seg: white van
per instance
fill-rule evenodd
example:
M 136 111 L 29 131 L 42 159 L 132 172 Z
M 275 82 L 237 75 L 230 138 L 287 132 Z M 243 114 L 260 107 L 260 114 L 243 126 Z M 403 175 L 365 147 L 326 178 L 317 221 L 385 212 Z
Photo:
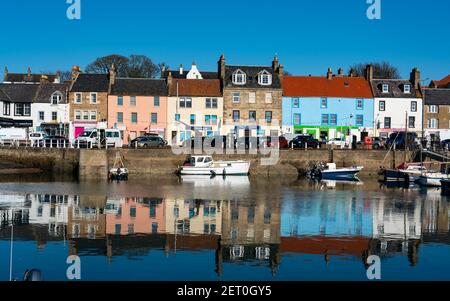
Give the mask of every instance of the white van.
M 27 140 L 27 129 L 23 128 L 0 128 L 0 140 Z
M 108 147 L 123 147 L 123 142 L 120 130 L 116 129 L 86 129 L 82 134 L 75 139 L 75 146 L 81 145 L 91 147 L 97 147 L 98 145 L 99 138 L 104 131 L 104 136 L 105 136 Z

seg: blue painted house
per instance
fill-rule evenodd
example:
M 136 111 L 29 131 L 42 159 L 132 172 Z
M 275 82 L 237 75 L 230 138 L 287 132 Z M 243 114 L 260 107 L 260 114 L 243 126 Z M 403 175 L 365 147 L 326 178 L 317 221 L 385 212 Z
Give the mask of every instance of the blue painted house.
M 359 142 L 366 135 L 372 136 L 374 127 L 374 100 L 369 81 L 363 77 L 344 76 L 341 71 L 338 75 L 333 75 L 330 68 L 326 77 L 308 76 L 286 76 L 283 80 L 283 99 L 282 106 L 283 130 L 284 134 L 297 134 L 306 133 L 313 134 L 315 138 L 324 140 L 343 137 L 349 141 L 349 136 L 356 135 Z

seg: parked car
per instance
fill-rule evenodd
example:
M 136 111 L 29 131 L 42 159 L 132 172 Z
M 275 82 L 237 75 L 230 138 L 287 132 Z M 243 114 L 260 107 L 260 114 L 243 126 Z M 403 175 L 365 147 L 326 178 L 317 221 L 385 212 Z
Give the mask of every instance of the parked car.
M 383 138 L 377 137 L 373 137 L 372 140 L 372 148 L 376 150 L 379 149 L 384 149 L 386 144 L 385 140 Z
M 93 146 L 93 147 L 97 146 L 100 138 L 107 140 L 102 142 L 106 142 L 109 146 L 118 147 L 122 147 L 123 143 L 122 136 L 120 130 L 116 129 L 87 129 L 79 136 L 75 140 L 75 146 L 86 146 L 88 147 Z
M 443 140 L 440 142 L 442 150 L 443 149 L 450 150 L 450 139 L 446 139 L 444 140 Z
M 131 142 L 130 140 L 129 146 L 133 148 L 158 148 L 164 147 L 167 145 L 167 141 L 158 136 L 143 136 L 135 138 Z
M 340 137 L 342 138 L 332 138 L 328 140 L 327 144 L 330 145 L 334 145 L 338 146 L 342 148 L 346 147 L 347 143 L 344 138 L 345 137 Z
M 48 135 L 40 142 L 40 146 L 45 147 L 50 147 L 54 148 L 58 147 L 62 148 L 65 147 L 69 147 L 70 145 L 69 139 L 66 138 L 66 137 L 54 135 Z
M 321 144 L 320 143 L 318 139 L 316 139 L 311 135 L 299 135 L 289 142 L 289 147 L 292 148 L 319 148 Z
M 41 143 L 47 135 L 45 132 L 33 132 L 29 134 L 29 139 L 32 145 L 35 146 L 39 146 L 43 143 Z
M 413 132 L 408 132 L 405 136 L 405 132 L 397 132 L 390 134 L 390 135 L 386 142 L 386 147 L 389 148 L 394 144 L 396 149 L 405 149 L 405 146 L 410 149 L 414 148 L 419 144 L 418 139 L 417 133 Z

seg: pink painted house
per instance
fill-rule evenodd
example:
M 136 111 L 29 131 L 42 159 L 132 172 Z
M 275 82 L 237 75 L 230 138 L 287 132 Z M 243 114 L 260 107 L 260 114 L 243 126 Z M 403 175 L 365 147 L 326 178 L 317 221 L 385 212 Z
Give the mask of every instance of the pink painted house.
M 124 144 L 128 144 L 133 139 L 146 133 L 156 133 L 163 138 L 166 138 L 167 124 L 167 101 L 168 89 L 166 81 L 162 79 L 143 79 L 121 78 L 111 78 L 111 84 L 110 92 L 108 96 L 108 128 L 116 128 L 122 131 Z
M 106 234 L 113 235 L 153 234 L 165 232 L 165 210 L 164 201 L 159 199 L 126 198 L 121 200 L 119 204 L 114 204 L 117 210 L 106 212 Z

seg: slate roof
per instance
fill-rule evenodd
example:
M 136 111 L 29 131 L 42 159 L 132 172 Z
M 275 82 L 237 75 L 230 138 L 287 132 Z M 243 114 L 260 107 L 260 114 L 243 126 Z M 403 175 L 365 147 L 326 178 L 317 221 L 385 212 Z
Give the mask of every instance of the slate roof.
M 0 93 L 0 98 L 3 94 L 3 98 L 6 94 L 7 98 L 7 101 L 16 102 L 22 102 L 26 103 L 29 102 L 33 102 L 34 99 L 39 86 L 40 85 L 34 84 L 8 84 L 2 83 L 4 84 L 0 84 L 0 90 L 3 93 Z
M 167 78 L 170 71 L 172 73 L 172 77 L 175 79 L 186 79 L 186 77 L 189 72 L 189 70 L 184 70 L 182 75 L 179 72 L 179 70 L 167 70 L 162 74 L 162 78 Z M 219 79 L 219 77 L 218 72 L 203 71 L 199 71 L 204 79 Z
M 168 96 L 168 90 L 166 81 L 161 79 L 143 79 L 121 78 L 116 78 L 114 86 L 112 84 L 111 93 L 109 94 L 116 95 L 122 95 L 145 96 Z
M 413 84 L 410 80 L 394 79 L 374 79 L 372 82 L 372 88 L 374 97 L 379 98 L 421 98 L 422 96 L 420 91 L 415 89 Z M 389 84 L 389 93 L 382 93 L 382 88 L 383 84 Z M 411 93 L 404 93 L 403 90 L 404 85 L 410 85 Z
M 172 84 L 169 89 L 169 96 L 177 96 L 177 82 L 178 84 L 178 96 L 204 97 L 210 96 L 213 97 L 221 97 L 222 95 L 221 89 L 220 80 L 208 79 L 174 79 Z
M 271 66 L 239 66 L 225 65 L 225 71 L 224 88 L 238 87 L 243 88 L 249 88 L 272 89 L 281 89 L 281 83 L 279 79 L 278 75 Z M 245 73 L 247 78 L 245 85 L 234 85 L 232 81 L 232 75 L 236 70 L 240 70 Z M 267 86 L 259 85 L 258 80 L 258 74 L 265 70 L 272 75 L 272 84 Z
M 61 104 L 62 103 L 67 103 L 67 91 L 69 87 L 69 85 L 65 83 L 44 83 L 40 84 L 35 97 L 34 102 L 37 103 L 51 103 L 51 98 L 53 94 L 54 93 L 58 91 L 62 94 Z
M 450 74 L 440 80 L 432 80 L 430 84 L 430 87 L 437 88 L 450 88 Z
M 47 77 L 49 82 L 54 82 L 56 78 L 56 75 L 40 74 L 30 74 L 30 76 L 29 77 L 27 73 L 24 74 L 20 73 L 7 73 L 6 77 L 4 78 L 4 82 L 21 83 L 21 82 L 32 83 L 39 83 L 41 79 L 42 75 L 48 76 Z
M 329 80 L 327 77 L 311 76 L 285 76 L 283 79 L 283 95 L 290 97 L 332 97 L 355 98 L 373 98 L 373 96 L 369 82 L 363 77 L 333 77 Z
M 109 88 L 109 74 L 96 74 L 80 73 L 70 89 L 71 92 L 108 92 Z
M 450 105 L 450 89 L 428 89 L 424 90 L 424 104 L 427 105 Z

